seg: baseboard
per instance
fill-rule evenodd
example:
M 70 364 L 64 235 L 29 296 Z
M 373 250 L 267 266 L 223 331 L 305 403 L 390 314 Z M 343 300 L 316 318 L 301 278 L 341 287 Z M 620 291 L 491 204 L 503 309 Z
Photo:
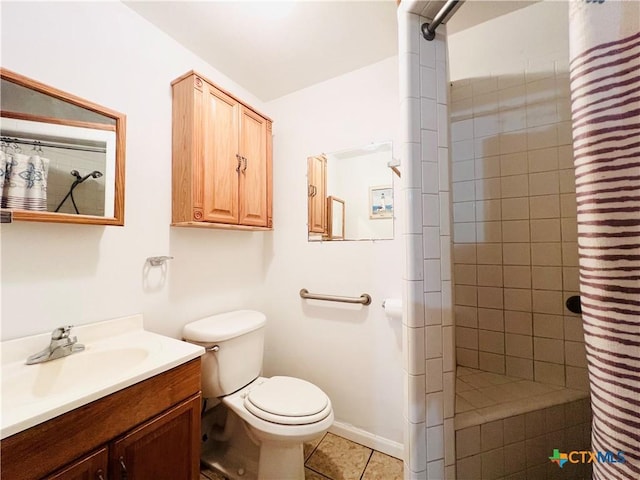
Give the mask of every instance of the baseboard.
M 367 447 L 381 452 L 401 460 L 403 459 L 403 444 L 389 440 L 353 426 L 349 424 L 342 423 L 336 421 L 329 429 L 330 432 Z

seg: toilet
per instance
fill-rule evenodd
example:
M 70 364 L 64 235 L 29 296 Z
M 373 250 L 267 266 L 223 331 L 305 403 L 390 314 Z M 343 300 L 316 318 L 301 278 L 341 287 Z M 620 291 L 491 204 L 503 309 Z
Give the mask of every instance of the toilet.
M 202 422 L 203 443 L 201 461 L 229 478 L 267 480 L 304 480 L 303 443 L 315 439 L 327 431 L 333 422 L 334 416 L 330 399 L 321 389 L 309 382 L 294 377 L 278 376 L 267 378 L 261 376 L 266 318 L 260 311 L 240 310 L 215 315 L 184 325 L 183 340 L 205 347 L 206 352 L 202 359 L 202 394 L 206 402 Z

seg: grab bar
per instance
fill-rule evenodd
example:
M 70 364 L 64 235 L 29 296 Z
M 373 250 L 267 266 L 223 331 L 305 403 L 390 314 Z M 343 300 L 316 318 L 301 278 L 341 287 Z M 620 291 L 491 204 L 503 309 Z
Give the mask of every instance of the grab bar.
M 348 297 L 328 295 L 313 294 L 309 293 L 308 289 L 302 288 L 299 293 L 301 298 L 306 299 L 311 299 L 327 301 L 341 302 L 346 303 L 367 305 L 371 304 L 372 299 L 370 295 L 365 293 L 358 297 Z

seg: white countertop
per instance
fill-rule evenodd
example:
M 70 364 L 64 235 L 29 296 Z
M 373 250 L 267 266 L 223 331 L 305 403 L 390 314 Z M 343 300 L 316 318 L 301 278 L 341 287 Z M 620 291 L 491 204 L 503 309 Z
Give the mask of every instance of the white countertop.
M 71 331 L 71 336 L 77 336 L 79 344 L 85 345 L 85 350 L 66 357 L 35 365 L 25 365 L 26 358 L 48 346 L 51 337 L 50 333 L 1 342 L 1 439 L 9 436 L 178 366 L 204 354 L 203 347 L 143 330 L 143 315 L 133 316 L 75 327 Z

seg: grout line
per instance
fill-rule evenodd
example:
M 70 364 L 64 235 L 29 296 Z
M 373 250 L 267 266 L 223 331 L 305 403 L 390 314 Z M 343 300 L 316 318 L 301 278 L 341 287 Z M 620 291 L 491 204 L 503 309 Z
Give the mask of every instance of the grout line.
M 362 480 L 369 464 L 375 450 L 371 449 L 371 452 L 363 470 L 359 478 Z
M 315 452 L 318 448 L 320 444 L 325 438 L 327 434 L 327 432 L 325 432 L 322 437 L 315 446 L 309 454 L 307 458 L 304 459 L 304 465 L 306 468 L 306 464 L 307 462 Z
M 319 475 L 323 478 L 325 478 L 329 480 L 335 480 L 322 473 L 315 470 L 311 467 L 305 465 L 305 468 Z

